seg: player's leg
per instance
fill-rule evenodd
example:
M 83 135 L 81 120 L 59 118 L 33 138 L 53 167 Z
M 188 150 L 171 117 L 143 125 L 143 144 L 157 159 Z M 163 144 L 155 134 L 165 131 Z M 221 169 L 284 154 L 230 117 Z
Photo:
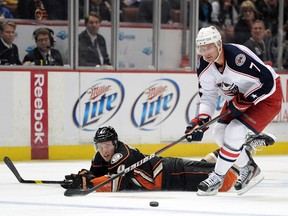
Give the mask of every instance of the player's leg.
M 249 158 L 247 154 L 243 151 L 243 146 L 248 129 L 242 123 L 235 119 L 234 119 L 225 127 L 223 145 L 220 149 L 214 171 L 210 174 L 208 178 L 199 184 L 198 189 L 198 195 L 215 195 L 223 184 L 225 175 L 240 155 L 242 160 L 243 164 L 247 164 Z M 223 131 L 223 124 L 216 124 L 213 131 L 215 138 Z

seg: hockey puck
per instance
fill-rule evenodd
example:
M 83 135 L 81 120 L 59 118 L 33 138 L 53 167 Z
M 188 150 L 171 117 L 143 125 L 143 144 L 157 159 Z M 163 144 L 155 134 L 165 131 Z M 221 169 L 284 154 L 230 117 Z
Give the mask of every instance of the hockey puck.
M 151 207 L 158 207 L 159 205 L 160 204 L 156 201 L 151 201 L 150 204 Z

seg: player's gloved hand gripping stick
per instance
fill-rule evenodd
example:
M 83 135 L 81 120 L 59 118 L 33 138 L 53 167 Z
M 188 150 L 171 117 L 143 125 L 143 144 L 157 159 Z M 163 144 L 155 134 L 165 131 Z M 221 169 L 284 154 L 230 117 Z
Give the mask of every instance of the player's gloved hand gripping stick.
M 85 189 L 87 190 L 79 189 L 66 189 L 64 193 L 65 196 L 84 196 L 89 194 L 99 188 L 121 176 L 133 170 L 141 165 L 145 163 L 157 155 L 158 155 L 166 150 L 171 147 L 187 138 L 187 135 L 190 135 L 186 134 L 177 140 L 165 146 L 159 150 L 152 154 L 142 159 L 128 167 L 123 170 L 105 181 L 91 188 Z M 197 130 L 201 130 L 208 127 L 210 125 L 214 123 L 221 118 L 222 118 L 227 115 L 230 114 L 230 110 L 226 110 L 228 111 L 224 113 L 205 123 L 197 128 Z

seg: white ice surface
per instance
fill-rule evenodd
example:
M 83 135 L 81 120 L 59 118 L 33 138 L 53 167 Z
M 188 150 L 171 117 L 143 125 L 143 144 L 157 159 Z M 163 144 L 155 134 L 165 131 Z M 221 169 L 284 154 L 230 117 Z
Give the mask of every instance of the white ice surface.
M 239 216 L 288 215 L 288 156 L 270 156 L 268 157 L 255 157 L 255 161 L 261 168 L 265 179 L 258 185 L 242 196 L 239 196 L 233 192 L 219 193 L 215 196 L 209 197 L 198 197 L 195 192 L 129 192 L 107 193 L 92 193 L 83 197 L 66 197 L 63 195 L 64 189 L 58 185 L 50 185 L 44 184 L 40 185 L 19 183 L 12 173 L 4 163 L 0 162 L 0 216 L 21 215 L 37 216 L 54 215 L 60 216 L 67 215 L 71 216 L 90 215 L 96 216 L 103 215 L 147 216 L 156 215 L 182 215 L 205 216 L 209 215 L 226 216 L 234 215 Z M 82 168 L 89 168 L 90 161 L 35 161 L 31 162 L 13 162 L 24 180 L 28 180 L 32 179 L 49 180 L 63 180 L 65 175 L 76 172 Z M 149 207 L 149 201 L 155 201 L 159 202 L 159 207 Z

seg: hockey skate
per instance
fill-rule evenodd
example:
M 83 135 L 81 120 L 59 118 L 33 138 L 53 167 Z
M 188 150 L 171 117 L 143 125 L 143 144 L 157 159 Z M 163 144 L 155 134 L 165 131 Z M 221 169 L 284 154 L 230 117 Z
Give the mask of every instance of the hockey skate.
M 273 134 L 263 132 L 257 135 L 252 133 L 247 134 L 246 141 L 244 145 L 246 146 L 246 150 L 250 151 L 250 152 L 254 149 L 255 149 L 260 146 L 262 147 L 265 146 L 269 146 L 274 144 L 276 140 L 276 138 Z
M 202 196 L 209 196 L 216 195 L 218 191 L 221 187 L 223 183 L 224 179 L 224 176 L 220 176 L 218 175 L 213 171 L 214 172 L 210 173 L 207 179 L 199 183 L 198 188 L 197 195 Z
M 248 155 L 250 158 L 250 160 L 247 165 L 241 168 L 240 170 L 240 174 L 234 186 L 235 190 L 236 190 L 238 195 L 241 195 L 247 192 L 247 191 L 251 189 L 259 183 L 264 179 L 264 176 L 260 174 L 261 172 L 260 168 L 258 166 L 254 161 L 251 156 L 249 152 L 246 151 Z

